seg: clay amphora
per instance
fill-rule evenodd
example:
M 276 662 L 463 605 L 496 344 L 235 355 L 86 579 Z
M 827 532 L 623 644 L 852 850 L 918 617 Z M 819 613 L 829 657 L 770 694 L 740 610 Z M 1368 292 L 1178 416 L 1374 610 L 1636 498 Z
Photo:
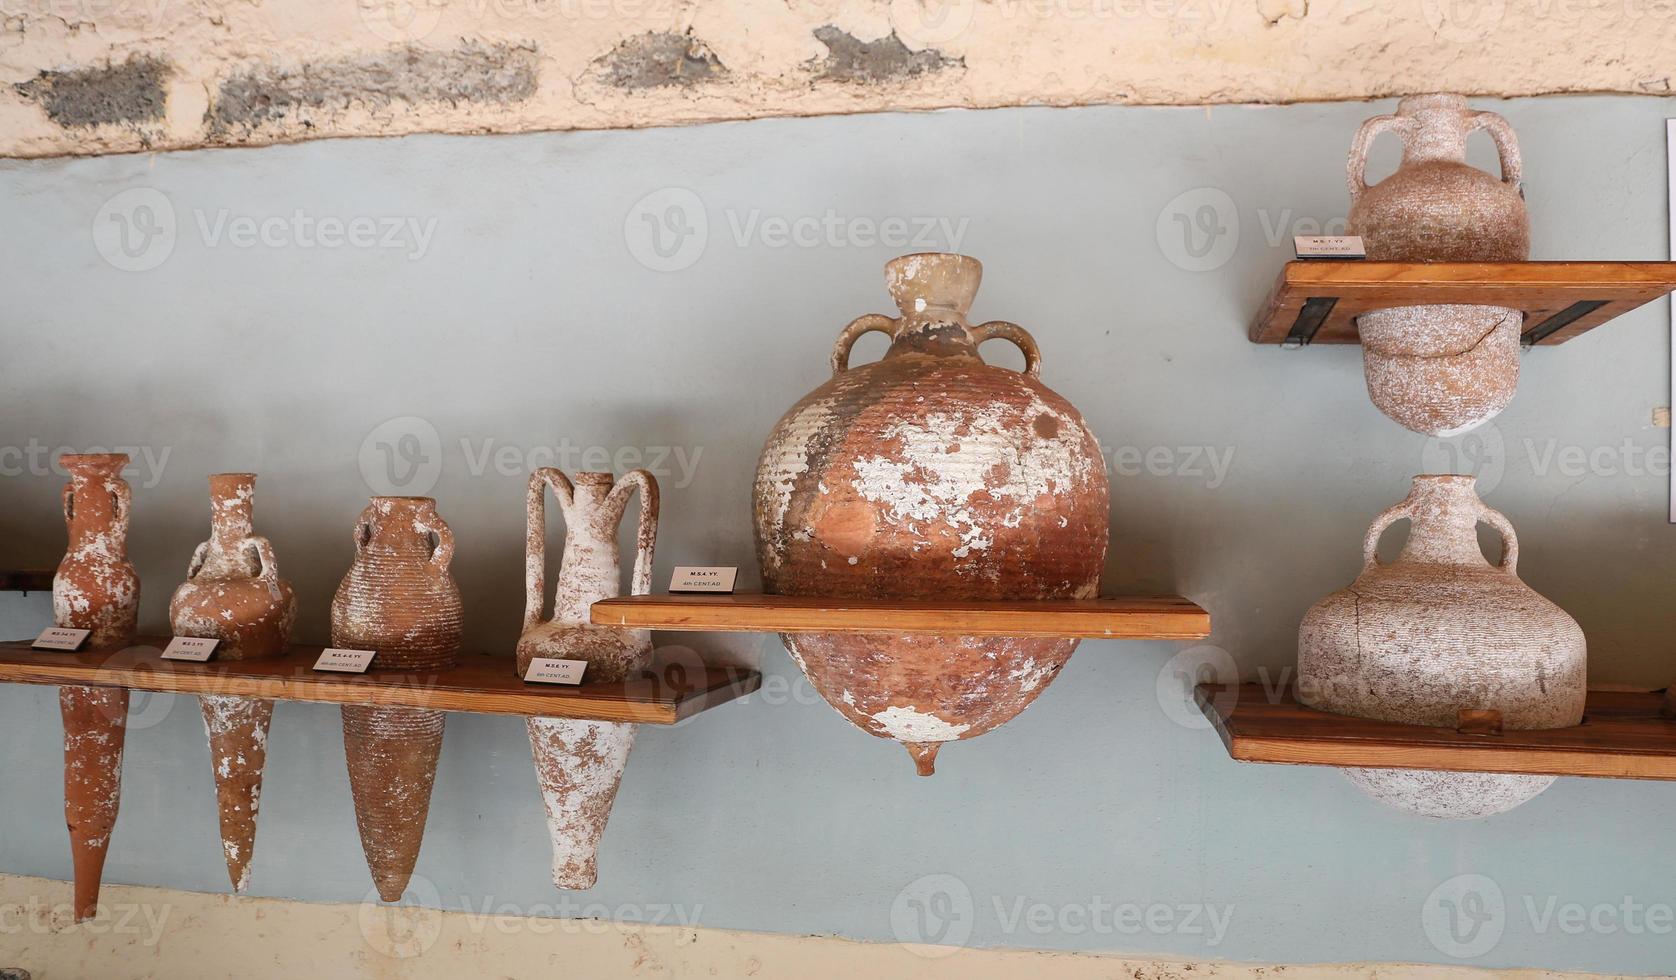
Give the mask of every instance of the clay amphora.
M 196 547 L 186 579 L 170 600 L 171 625 L 174 635 L 219 639 L 214 656 L 221 661 L 275 659 L 286 653 L 297 604 L 290 584 L 280 577 L 270 542 L 254 534 L 252 520 L 255 474 L 231 473 L 210 475 L 211 537 Z M 266 699 L 205 694 L 199 698 L 211 749 L 225 862 L 235 892 L 243 892 L 248 884 L 273 702 Z
M 631 496 L 639 488 L 642 497 L 631 595 L 649 594 L 659 506 L 658 483 L 648 471 L 635 470 L 616 482 L 611 473 L 578 473 L 573 481 L 553 467 L 533 472 L 528 486 L 526 538 L 526 611 L 517 653 L 517 671 L 522 677 L 535 657 L 587 661 L 583 682 L 620 682 L 644 671 L 650 664 L 652 649 L 650 631 L 590 625 L 589 612 L 593 602 L 622 595 L 617 533 Z M 553 846 L 553 880 L 559 888 L 591 888 L 597 880 L 596 854 L 638 725 L 571 719 L 528 718 L 527 728 Z M 544 486 L 551 487 L 565 517 L 565 545 L 550 618 L 544 620 L 545 530 Z
M 330 607 L 334 647 L 377 651 L 372 669 L 379 672 L 430 672 L 456 665 L 461 645 L 463 604 L 448 570 L 454 550 L 453 534 L 437 513 L 434 499 L 418 497 L 374 497 L 360 516 L 354 531 L 356 556 Z M 426 709 L 346 705 L 342 709 L 345 750 L 358 827 L 369 868 L 382 900 L 399 901 L 417 861 L 443 736 L 445 713 Z
M 1528 260 L 1530 248 L 1529 223 L 1521 188 L 1522 162 L 1516 138 L 1508 121 L 1497 113 L 1472 111 L 1462 95 L 1434 94 L 1402 98 L 1395 114 L 1376 116 L 1365 121 L 1356 135 L 1347 162 L 1347 178 L 1351 199 L 1348 232 L 1362 237 L 1369 261 L 1418 262 L 1518 262 Z M 1390 130 L 1404 145 L 1401 165 L 1390 177 L 1370 187 L 1365 181 L 1366 157 L 1376 136 Z M 1465 162 L 1467 136 L 1480 129 L 1487 130 L 1496 144 L 1502 172 L 1500 179 Z
M 1369 260 L 1416 262 L 1514 262 L 1529 259 L 1529 222 L 1520 186 L 1522 167 L 1516 138 L 1509 123 L 1496 113 L 1471 111 L 1460 95 L 1424 95 L 1401 100 L 1397 114 L 1369 118 L 1357 133 L 1346 167 L 1350 196 L 1349 233 L 1362 236 Z M 1411 430 L 1433 435 L 1453 435 L 1470 429 L 1497 415 L 1514 396 L 1519 372 L 1519 341 L 1524 314 L 1512 308 L 1462 305 L 1418 305 L 1370 312 L 1358 317 L 1369 395 L 1380 411 Z M 1374 138 L 1389 130 L 1400 137 L 1405 147 L 1401 165 L 1392 176 L 1371 187 L 1365 183 L 1366 158 Z M 1466 163 L 1466 138 L 1480 128 L 1493 137 L 1501 160 L 1501 179 Z
M 131 504 L 130 488 L 119 474 L 130 460 L 126 454 L 65 454 L 60 461 L 71 477 L 61 496 L 68 532 L 68 549 L 55 574 L 53 589 L 54 618 L 56 626 L 91 630 L 85 650 L 118 652 L 134 643 L 141 583 L 126 554 Z M 128 689 L 72 686 L 59 688 L 65 743 L 65 809 L 74 865 L 74 911 L 77 922 L 94 917 L 96 910 L 101 876 L 119 807 L 121 770 L 129 696 Z
M 932 253 L 899 257 L 886 265 L 886 282 L 901 315 L 864 315 L 843 329 L 832 355 L 832 378 L 792 407 L 767 438 L 755 479 L 754 524 L 764 586 L 769 593 L 844 598 L 991 600 L 1095 598 L 1107 546 L 1109 495 L 1106 472 L 1096 439 L 1075 407 L 1037 380 L 1041 356 L 1026 330 L 1003 320 L 971 325 L 966 316 L 981 281 L 981 264 L 968 256 Z M 903 742 L 923 776 L 931 774 L 940 744 L 988 732 L 1023 710 L 1055 676 L 1078 644 L 1075 639 L 800 633 L 781 637 L 789 652 L 827 702 L 865 732 Z M 1023 372 L 987 365 L 978 355 L 978 344 L 993 338 L 1009 339 L 1024 351 Z M 892 339 L 882 361 L 851 369 L 850 347 L 865 333 L 877 331 Z
M 1574 726 L 1582 720 L 1586 690 L 1585 636 L 1573 619 L 1517 578 L 1518 540 L 1507 518 L 1478 499 L 1473 476 L 1416 476 L 1409 497 L 1376 519 L 1363 541 L 1363 571 L 1351 586 L 1321 600 L 1306 614 L 1300 629 L 1298 694 L 1303 704 L 1339 714 L 1417 725 L 1457 727 L 1461 710 L 1499 710 L 1504 729 L 1541 729 Z M 1354 784 L 1382 802 L 1428 816 L 1458 818 L 1485 816 L 1510 809 L 1532 798 L 1553 782 L 1553 776 L 1376 769 L 1345 769 Z M 1395 562 L 1382 565 L 1375 556 L 1380 537 L 1389 525 L 1405 517 L 1411 522 L 1408 540 Z M 1497 530 L 1505 543 L 1500 565 L 1489 565 L 1480 550 L 1475 526 L 1482 521 Z
M 1471 305 L 1426 305 L 1390 308 L 1362 314 L 1357 321 L 1363 352 L 1365 377 L 1370 398 L 1385 415 L 1412 431 L 1439 436 L 1453 436 L 1470 430 L 1498 415 L 1514 397 L 1519 374 L 1523 313 L 1509 308 Z

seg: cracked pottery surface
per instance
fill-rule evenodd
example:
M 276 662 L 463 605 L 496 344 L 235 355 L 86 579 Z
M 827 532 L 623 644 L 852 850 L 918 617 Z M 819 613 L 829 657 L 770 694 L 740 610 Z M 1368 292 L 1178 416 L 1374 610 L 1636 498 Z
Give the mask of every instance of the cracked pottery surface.
M 1364 570 L 1349 587 L 1321 600 L 1304 616 L 1299 633 L 1299 700 L 1314 708 L 1344 715 L 1426 726 L 1455 727 L 1461 710 L 1499 710 L 1504 729 L 1568 728 L 1582 721 L 1586 689 L 1586 647 L 1583 633 L 1572 617 L 1517 578 L 1518 540 L 1509 521 L 1478 498 L 1472 476 L 1415 476 L 1409 497 L 1377 518 L 1364 538 Z M 1373 798 L 1422 815 L 1453 818 L 1481 817 L 1505 811 L 1531 799 L 1554 781 L 1552 776 L 1372 769 L 1344 770 L 1352 782 Z M 1391 524 L 1406 517 L 1411 523 L 1408 540 L 1396 561 L 1382 565 L 1375 555 L 1380 536 Z M 1481 521 L 1497 529 L 1506 544 L 1502 563 L 1491 566 L 1480 552 L 1476 528 Z
M 1427 305 L 1390 308 L 1365 313 L 1356 320 L 1363 350 L 1364 372 L 1371 401 L 1387 416 L 1412 431 L 1447 437 L 1468 431 L 1497 416 L 1513 398 L 1519 376 L 1523 314 L 1515 309 L 1478 305 Z
M 1523 165 L 1513 128 L 1497 113 L 1472 111 L 1462 96 L 1438 94 L 1404 98 L 1395 113 L 1371 118 L 1358 130 L 1346 163 L 1351 202 L 1347 233 L 1362 236 L 1368 260 L 1406 262 L 1517 262 L 1529 259 L 1531 232 L 1521 187 Z M 1370 312 L 1358 318 L 1369 397 L 1384 414 L 1411 430 L 1433 435 L 1457 435 L 1493 418 L 1512 400 L 1518 380 L 1522 312 L 1502 307 L 1438 304 L 1400 307 Z M 1403 140 L 1403 159 L 1395 174 L 1372 186 L 1365 183 L 1366 158 L 1375 138 L 1388 131 Z M 1466 163 L 1466 137 L 1483 128 L 1496 143 L 1502 171 L 1500 178 Z
M 517 671 L 522 677 L 536 657 L 587 661 L 584 682 L 618 682 L 639 675 L 652 663 L 651 631 L 591 625 L 588 617 L 592 603 L 623 594 L 616 536 L 634 492 L 641 493 L 636 559 L 631 586 L 633 596 L 649 594 L 659 509 L 659 485 L 648 471 L 635 469 L 617 481 L 611 473 L 579 472 L 573 479 L 551 466 L 532 473 L 528 484 L 526 524 L 526 607 L 522 634 L 517 647 Z M 638 726 L 633 724 L 550 718 L 528 718 L 526 724 L 553 848 L 552 874 L 556 887 L 571 889 L 591 888 L 597 881 L 597 853 Z M 545 619 L 546 516 L 543 493 L 550 486 L 565 518 L 565 543 L 550 616 Z
M 455 665 L 462 638 L 462 606 L 458 589 L 448 570 L 454 551 L 453 533 L 438 514 L 433 498 L 375 496 L 363 511 L 354 529 L 355 559 L 331 606 L 331 636 L 334 647 L 376 650 L 374 670 L 423 673 Z M 444 711 L 344 704 L 341 711 L 349 777 L 363 849 L 378 892 L 385 902 L 400 901 L 418 857 L 443 737 Z
M 196 547 L 185 581 L 170 600 L 170 625 L 175 635 L 219 639 L 214 656 L 225 661 L 272 659 L 285 654 L 296 612 L 296 601 L 291 585 L 280 576 L 271 543 L 253 532 L 254 473 L 225 473 L 210 475 L 211 537 Z M 233 889 L 242 893 L 248 885 L 273 703 L 263 699 L 209 695 L 198 698 L 211 750 L 224 855 Z
M 68 548 L 53 578 L 54 621 L 56 626 L 90 630 L 86 650 L 117 652 L 131 645 L 136 634 L 140 582 L 126 554 L 132 491 L 119 474 L 130 460 L 126 454 L 65 454 L 60 461 L 71 477 L 61 495 L 68 533 Z M 79 921 L 95 916 L 101 877 L 120 803 L 120 785 L 129 694 L 127 689 L 67 686 L 59 689 L 65 753 L 65 813 L 73 857 L 75 918 Z
M 971 326 L 966 315 L 981 280 L 981 264 L 967 256 L 932 253 L 900 257 L 887 264 L 886 279 L 900 316 L 864 315 L 844 329 L 832 356 L 833 377 L 790 409 L 768 437 L 755 478 L 754 524 L 764 586 L 769 593 L 847 598 L 927 598 L 981 600 L 1096 597 L 1106 551 L 1109 501 L 1107 477 L 1096 439 L 1076 409 L 1037 379 L 1040 352 L 1025 329 L 1003 320 Z M 922 775 L 930 775 L 941 744 L 985 733 L 1012 718 L 1040 694 L 1077 647 L 1074 639 L 804 633 L 782 637 L 788 651 L 828 703 L 865 732 L 904 743 Z M 1008 339 L 1026 352 L 1023 372 L 986 365 L 977 346 L 990 338 Z M 875 330 L 892 338 L 882 361 L 850 369 L 849 350 L 858 337 Z

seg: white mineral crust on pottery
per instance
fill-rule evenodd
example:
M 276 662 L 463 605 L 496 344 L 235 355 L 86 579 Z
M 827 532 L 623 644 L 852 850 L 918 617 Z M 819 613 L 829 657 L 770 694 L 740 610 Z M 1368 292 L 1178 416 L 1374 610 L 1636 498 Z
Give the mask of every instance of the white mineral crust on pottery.
M 1408 429 L 1430 435 L 1451 436 L 1473 429 L 1499 414 L 1513 398 L 1519 377 L 1522 312 L 1510 308 L 1470 305 L 1423 305 L 1384 309 L 1363 314 L 1356 320 L 1363 350 L 1365 377 L 1370 399 L 1381 412 Z
M 1351 200 L 1347 233 L 1362 237 L 1369 261 L 1426 262 L 1519 262 L 1529 259 L 1529 224 L 1522 192 L 1522 162 L 1516 138 L 1505 118 L 1493 112 L 1472 111 L 1460 95 L 1435 94 L 1402 98 L 1396 113 L 1369 118 L 1358 131 L 1347 159 L 1347 179 Z M 1365 183 L 1366 158 L 1375 138 L 1383 132 L 1393 132 L 1403 142 L 1403 160 L 1395 173 L 1372 187 Z M 1496 145 L 1502 174 L 1500 178 L 1466 163 L 1466 138 L 1481 128 L 1489 132 Z
M 235 893 L 243 893 L 249 885 L 257 819 L 260 807 L 268 737 L 273 711 L 273 701 L 257 698 L 203 695 L 199 699 L 212 759 L 212 769 L 217 789 L 218 808 L 224 858 Z
M 140 587 L 139 577 L 125 555 L 130 520 L 131 491 L 119 474 L 130 458 L 123 454 L 66 454 L 60 458 L 71 479 L 61 493 L 69 544 L 52 582 L 55 626 L 91 631 L 85 646 L 90 651 L 118 651 L 131 644 L 135 638 Z M 71 844 L 74 873 L 74 918 L 79 922 L 95 916 L 102 872 L 119 807 L 129 691 L 119 688 L 66 686 L 59 689 L 65 753 L 65 816 Z
M 1462 710 L 1496 710 L 1505 730 L 1571 727 L 1582 721 L 1586 691 L 1586 651 L 1583 633 L 1573 619 L 1517 578 L 1518 540 L 1506 517 L 1481 503 L 1470 476 L 1417 476 L 1407 499 L 1379 516 L 1364 538 L 1364 570 L 1351 586 L 1319 601 L 1306 615 L 1300 628 L 1298 697 L 1303 704 L 1339 714 L 1416 725 L 1454 728 Z M 1550 785 L 1554 777 L 1413 770 L 1346 769 L 1353 783 L 1380 801 L 1431 817 L 1475 817 L 1501 812 L 1526 801 Z M 1375 556 L 1380 536 L 1388 526 L 1404 517 L 1412 521 L 1408 540 L 1396 561 L 1382 565 Z M 1501 533 L 1505 547 L 1502 564 L 1490 566 L 1480 551 L 1475 527 L 1483 521 Z
M 1473 819 L 1495 815 L 1515 808 L 1546 790 L 1555 780 L 1555 776 L 1369 768 L 1346 768 L 1341 770 L 1351 784 L 1376 801 L 1423 816 L 1444 819 Z
M 617 683 L 640 676 L 652 662 L 650 631 L 591 625 L 590 608 L 595 602 L 623 594 L 617 539 L 620 524 L 636 489 L 641 495 L 636 557 L 630 594 L 649 595 L 659 507 L 657 480 L 646 470 L 631 471 L 618 481 L 609 473 L 578 473 L 573 479 L 549 466 L 530 475 L 526 504 L 526 611 L 517 653 L 518 676 L 524 676 L 535 658 L 585 661 L 584 683 Z M 527 729 L 553 847 L 553 881 L 561 889 L 591 888 L 597 880 L 596 857 L 638 725 L 565 719 L 529 718 Z M 566 535 L 559 576 L 554 588 L 552 615 L 544 619 L 546 547 L 545 488 L 551 488 L 565 518 Z
M 584 889 L 593 887 L 597 880 L 597 853 L 638 726 L 631 724 L 564 719 L 528 718 L 527 727 L 552 843 L 552 876 L 557 888 Z
M 1370 118 L 1358 131 L 1346 164 L 1351 201 L 1347 232 L 1362 236 L 1368 260 L 1400 262 L 1520 262 L 1529 259 L 1529 224 L 1521 189 L 1522 164 L 1516 138 L 1506 119 L 1494 113 L 1472 111 L 1460 95 L 1412 96 L 1401 101 L 1397 113 Z M 1481 424 L 1499 413 L 1513 397 L 1518 378 L 1519 336 L 1524 316 L 1517 310 L 1490 306 L 1426 305 L 1377 310 L 1358 317 L 1369 396 L 1385 415 L 1412 430 L 1433 435 L 1455 435 Z M 1366 157 L 1375 137 L 1389 130 L 1403 142 L 1403 162 L 1392 176 L 1370 187 L 1365 181 Z M 1483 128 L 1496 143 L 1502 174 L 1500 178 L 1466 163 L 1466 137 Z
M 169 604 L 173 635 L 217 639 L 216 660 L 231 662 L 280 658 L 286 651 L 297 605 L 291 585 L 280 576 L 271 543 L 253 533 L 254 473 L 225 473 L 210 475 L 211 537 L 196 548 L 184 583 L 178 587 Z M 273 702 L 254 698 L 204 695 L 199 698 L 211 750 L 223 850 L 234 891 L 242 893 L 248 886 Z
M 1073 405 L 1039 381 L 1040 353 L 1030 333 L 1008 320 L 972 324 L 967 315 L 981 282 L 982 264 L 968 256 L 930 253 L 899 257 L 887 264 L 885 280 L 900 315 L 863 315 L 842 330 L 831 356 L 832 377 L 789 409 L 769 435 L 760 458 L 754 486 L 754 527 L 764 586 L 768 593 L 833 598 L 1002 600 L 1091 598 L 1097 595 L 1108 533 L 1109 489 L 1097 440 Z M 1042 691 L 1077 646 L 1075 639 L 798 632 L 781 637 L 789 653 L 825 700 L 858 728 L 903 743 L 921 775 L 931 775 L 940 745 L 985 733 L 1017 715 Z M 1015 343 L 1026 355 L 1023 372 L 986 364 L 979 345 L 994 338 Z M 892 344 L 881 361 L 850 367 L 851 346 L 869 331 L 887 334 Z

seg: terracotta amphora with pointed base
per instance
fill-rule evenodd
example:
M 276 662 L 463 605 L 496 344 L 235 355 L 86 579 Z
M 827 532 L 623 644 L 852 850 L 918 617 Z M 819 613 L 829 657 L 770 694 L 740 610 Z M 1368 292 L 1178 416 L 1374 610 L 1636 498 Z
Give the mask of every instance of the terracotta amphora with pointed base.
M 1009 321 L 970 324 L 967 315 L 982 278 L 976 259 L 948 253 L 898 257 L 886 266 L 886 282 L 901 315 L 864 315 L 842 330 L 831 358 L 832 377 L 787 411 L 769 436 L 758 465 L 754 493 L 755 533 L 763 583 L 768 593 L 836 598 L 974 600 L 1096 598 L 1107 545 L 1109 488 L 1099 444 L 1078 410 L 1039 380 L 1040 356 L 1032 335 Z M 1076 639 L 818 633 L 784 634 L 787 649 L 826 701 L 865 732 L 904 743 L 922 775 L 931 775 L 940 744 L 983 734 L 1013 718 L 1046 688 L 1077 646 Z M 1007 339 L 1025 352 L 1022 372 L 984 363 L 978 345 L 991 339 Z M 851 368 L 850 347 L 868 331 L 887 334 L 891 345 L 881 361 Z
M 140 582 L 126 554 L 131 502 L 130 488 L 119 474 L 130 460 L 126 454 L 65 454 L 60 460 L 71 479 L 61 494 L 68 532 L 68 549 L 55 574 L 53 589 L 54 618 L 56 626 L 91 630 L 85 649 L 117 652 L 131 645 L 136 635 Z M 118 810 L 129 691 L 118 688 L 68 686 L 60 688 L 65 754 L 65 810 L 74 866 L 74 911 L 77 922 L 94 917 L 96 913 L 102 871 Z
M 649 594 L 659 506 L 658 484 L 649 471 L 630 471 L 619 482 L 609 473 L 578 473 L 573 480 L 555 468 L 542 468 L 531 475 L 528 488 L 526 538 L 526 610 L 516 658 L 519 676 L 524 676 L 534 658 L 587 661 L 584 682 L 621 682 L 649 667 L 653 648 L 649 631 L 591 625 L 589 611 L 594 602 L 623 594 L 617 540 L 619 525 L 636 488 L 642 494 L 632 595 Z M 633 724 L 567 719 L 529 718 L 527 728 L 553 846 L 553 879 L 558 888 L 591 888 L 597 880 L 597 852 L 638 726 Z M 545 602 L 545 527 L 544 487 L 551 487 L 565 518 L 565 545 L 550 618 L 542 619 Z
M 330 607 L 334 647 L 376 651 L 375 672 L 426 672 L 456 665 L 462 637 L 462 602 L 448 569 L 454 552 L 454 535 L 438 515 L 434 499 L 415 497 L 374 497 L 360 516 L 354 531 L 355 558 Z M 369 868 L 382 900 L 399 901 L 411 876 L 420 848 L 443 737 L 445 713 L 426 709 L 346 705 L 342 709 L 345 750 L 358 827 Z
M 252 518 L 255 474 L 226 473 L 210 475 L 211 537 L 195 549 L 185 583 L 178 587 L 170 602 L 171 627 L 175 635 L 218 639 L 214 656 L 221 661 L 274 659 L 285 654 L 297 606 L 291 585 L 280 577 L 270 541 L 254 534 Z M 203 694 L 199 699 L 211 750 L 224 856 L 234 892 L 243 892 L 248 884 L 273 705 L 268 699 Z

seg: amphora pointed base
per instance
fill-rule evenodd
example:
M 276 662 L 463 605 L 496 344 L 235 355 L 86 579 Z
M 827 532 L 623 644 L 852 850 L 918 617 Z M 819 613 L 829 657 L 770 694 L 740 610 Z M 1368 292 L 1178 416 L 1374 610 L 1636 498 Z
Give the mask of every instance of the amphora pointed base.
M 265 699 L 207 695 L 199 698 L 209 742 L 218 802 L 220 831 L 229 878 L 236 893 L 243 893 L 248 886 L 266 757 L 266 747 L 273 711 L 273 702 Z
M 380 897 L 387 902 L 399 902 L 413 872 L 420 849 L 444 733 L 445 712 L 421 709 L 344 705 L 342 713 L 346 758 L 357 822 L 366 860 Z
M 61 687 L 60 696 L 65 756 L 65 816 L 71 843 L 74 872 L 74 909 L 77 922 L 95 917 L 102 873 L 119 807 L 121 774 L 129 696 L 127 689 L 80 687 Z
M 556 886 L 567 889 L 587 889 L 597 883 L 597 853 L 634 739 L 637 725 L 564 719 L 529 718 L 527 727 L 553 847 L 553 878 Z

